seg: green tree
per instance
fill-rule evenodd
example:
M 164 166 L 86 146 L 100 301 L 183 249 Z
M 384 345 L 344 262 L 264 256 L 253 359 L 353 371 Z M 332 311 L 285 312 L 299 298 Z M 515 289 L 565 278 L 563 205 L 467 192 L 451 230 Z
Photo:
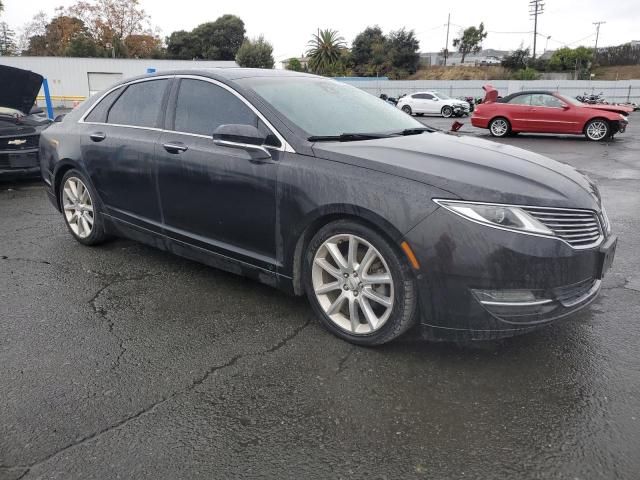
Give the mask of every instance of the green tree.
M 419 52 L 419 42 L 416 37 L 413 30 L 408 31 L 403 28 L 389 34 L 387 43 L 388 49 L 388 56 L 393 72 L 393 76 L 403 78 L 416 72 L 418 68 L 420 59 Z
M 167 48 L 167 56 L 176 59 L 186 59 L 190 60 L 196 58 L 198 55 L 199 49 L 197 41 L 191 32 L 182 30 L 174 32 L 168 37 L 166 38 Z
M 106 53 L 103 48 L 99 47 L 93 38 L 88 34 L 80 34 L 70 41 L 64 52 L 64 56 L 75 57 L 100 57 L 105 56 Z
M 505 56 L 501 62 L 502 66 L 510 70 L 517 70 L 526 68 L 529 63 L 530 57 L 530 48 L 523 49 L 522 43 L 519 48 Z
M 226 14 L 220 17 L 215 21 L 202 24 L 195 28 L 191 33 L 194 38 L 197 50 L 196 54 L 196 58 L 220 60 L 234 60 L 237 53 L 245 38 L 245 30 L 244 23 L 238 16 Z
M 0 55 L 8 56 L 13 55 L 17 53 L 17 47 L 15 41 L 15 33 L 11 30 L 6 22 L 0 22 Z
M 314 34 L 311 40 L 308 44 L 307 56 L 309 57 L 309 66 L 312 72 L 322 75 L 334 75 L 344 67 L 340 63 L 343 51 L 346 49 L 346 44 L 343 38 L 334 30 L 327 29 L 319 31 L 319 34 Z
M 248 39 L 245 40 L 240 47 L 236 56 L 236 61 L 239 66 L 243 67 L 272 69 L 274 66 L 274 60 L 272 55 L 273 49 L 272 45 L 264 39 L 262 35 L 257 38 L 252 40 Z
M 462 55 L 461 63 L 463 63 L 466 57 L 470 53 L 478 53 L 482 47 L 482 41 L 487 37 L 488 33 L 485 31 L 483 22 L 481 22 L 478 28 L 471 26 L 461 32 L 460 37 L 453 39 L 453 46 L 458 48 L 458 50 Z
M 353 64 L 354 74 L 361 76 L 375 76 L 386 72 L 388 65 L 385 65 L 387 61 L 387 39 L 378 25 L 373 27 L 368 27 L 356 36 L 352 44 L 351 55 Z
M 300 72 L 304 70 L 301 63 L 298 58 L 293 57 L 288 60 L 286 69 L 288 70 Z
M 573 49 L 566 47 L 560 48 L 554 52 L 549 61 L 549 68 L 552 70 L 569 70 L 580 71 L 588 69 L 593 58 L 593 49 L 582 46 Z

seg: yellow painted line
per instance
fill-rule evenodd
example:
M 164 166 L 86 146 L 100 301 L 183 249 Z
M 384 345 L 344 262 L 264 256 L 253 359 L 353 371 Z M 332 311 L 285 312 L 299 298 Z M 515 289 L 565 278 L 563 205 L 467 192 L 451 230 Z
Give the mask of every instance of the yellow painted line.
M 84 96 L 67 96 L 55 95 L 51 95 L 51 99 L 53 100 L 72 101 L 83 101 L 87 98 Z M 43 100 L 46 98 L 43 96 L 39 96 L 38 95 L 37 100 Z

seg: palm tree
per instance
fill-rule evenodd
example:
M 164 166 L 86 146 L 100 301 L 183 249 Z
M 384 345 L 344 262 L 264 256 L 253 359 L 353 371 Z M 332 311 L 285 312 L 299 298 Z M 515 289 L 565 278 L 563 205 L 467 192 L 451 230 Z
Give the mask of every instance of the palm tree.
M 335 30 L 326 29 L 320 31 L 312 36 L 312 40 L 308 44 L 307 56 L 309 57 L 309 67 L 315 73 L 325 75 L 331 72 L 336 64 L 340 60 L 342 52 L 346 47 L 346 43 L 343 37 L 338 34 Z

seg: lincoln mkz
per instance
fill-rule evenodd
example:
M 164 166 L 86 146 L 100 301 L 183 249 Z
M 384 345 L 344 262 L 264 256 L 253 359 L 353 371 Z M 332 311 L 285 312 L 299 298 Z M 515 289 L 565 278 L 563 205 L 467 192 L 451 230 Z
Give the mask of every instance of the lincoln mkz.
M 436 131 L 368 93 L 334 80 L 288 71 L 238 69 L 165 72 L 127 80 L 97 95 L 45 130 L 40 141 L 41 170 L 52 203 L 61 213 L 71 235 L 83 245 L 97 245 L 112 236 L 127 237 L 221 269 L 241 274 L 297 295 L 306 294 L 321 323 L 332 333 L 355 344 L 374 345 L 386 343 L 412 328 L 427 338 L 488 339 L 515 335 L 543 326 L 580 310 L 596 298 L 617 246 L 596 185 L 572 168 L 535 153 L 477 138 Z

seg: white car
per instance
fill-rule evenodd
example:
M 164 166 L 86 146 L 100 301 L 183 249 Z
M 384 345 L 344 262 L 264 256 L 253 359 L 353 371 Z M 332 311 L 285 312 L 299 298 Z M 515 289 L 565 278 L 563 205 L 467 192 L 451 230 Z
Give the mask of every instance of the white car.
M 410 115 L 438 114 L 448 118 L 455 115 L 459 116 L 470 113 L 470 106 L 466 101 L 452 98 L 445 94 L 433 91 L 426 91 L 414 93 L 403 97 L 398 101 L 397 107 Z

